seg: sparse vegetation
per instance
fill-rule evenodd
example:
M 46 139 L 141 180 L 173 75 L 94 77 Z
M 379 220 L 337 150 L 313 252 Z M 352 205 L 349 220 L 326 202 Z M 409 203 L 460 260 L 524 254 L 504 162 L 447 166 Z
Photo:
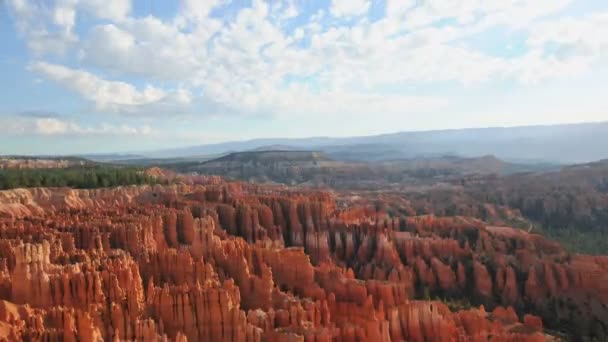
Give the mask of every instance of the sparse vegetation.
M 445 298 L 435 297 L 437 298 L 433 298 L 433 300 L 440 301 L 447 305 L 450 309 L 451 311 L 455 312 L 463 310 L 467 310 L 473 308 L 474 306 L 470 303 L 469 299 L 465 297 L 463 298 Z
M 605 255 L 608 251 L 608 239 L 606 238 L 606 234 L 600 231 L 582 231 L 579 229 L 573 227 L 568 229 L 545 230 L 544 235 L 557 241 L 568 250 L 572 252 L 596 255 Z

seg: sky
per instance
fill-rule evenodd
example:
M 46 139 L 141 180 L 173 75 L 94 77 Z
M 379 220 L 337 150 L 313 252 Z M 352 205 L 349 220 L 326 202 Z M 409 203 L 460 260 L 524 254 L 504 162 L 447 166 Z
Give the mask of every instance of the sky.
M 367 135 L 403 131 L 608 121 L 608 1 L 604 0 L 207 0 L 0 0 L 0 154 L 61 154 L 131 152 L 256 138 Z

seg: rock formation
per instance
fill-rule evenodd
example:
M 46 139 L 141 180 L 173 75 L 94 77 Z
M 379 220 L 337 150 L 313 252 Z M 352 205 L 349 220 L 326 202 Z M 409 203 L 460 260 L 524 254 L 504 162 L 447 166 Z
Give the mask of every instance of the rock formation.
M 545 341 L 545 327 L 589 341 L 608 339 L 608 258 L 571 255 L 541 237 L 510 228 L 487 227 L 480 221 L 464 217 L 444 218 L 430 216 L 400 217 L 352 204 L 345 207 L 331 193 L 224 181 L 215 177 L 192 177 L 177 185 L 128 187 L 96 190 L 37 189 L 0 192 L 0 338 L 7 340 L 58 340 L 268 341 L 487 341 Z

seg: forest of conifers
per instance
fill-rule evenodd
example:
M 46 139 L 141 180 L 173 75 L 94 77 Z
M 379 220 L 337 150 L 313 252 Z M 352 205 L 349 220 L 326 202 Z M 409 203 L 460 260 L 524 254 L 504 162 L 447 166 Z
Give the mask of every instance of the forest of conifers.
M 34 187 L 69 187 L 81 189 L 126 185 L 151 184 L 156 183 L 157 179 L 149 176 L 145 174 L 143 169 L 132 167 L 96 166 L 85 166 L 81 167 L 60 168 L 44 169 L 12 169 L 0 170 L 0 189 L 4 190 L 8 189 Z

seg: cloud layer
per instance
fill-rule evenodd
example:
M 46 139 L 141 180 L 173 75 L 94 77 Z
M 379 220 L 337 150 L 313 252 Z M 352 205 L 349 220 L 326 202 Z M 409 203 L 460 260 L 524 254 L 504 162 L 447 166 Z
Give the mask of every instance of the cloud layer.
M 542 84 L 585 73 L 599 64 L 606 65 L 608 49 L 608 11 L 570 16 L 568 9 L 576 4 L 573 0 L 378 0 L 334 0 L 327 2 L 288 0 L 266 1 L 182 0 L 170 12 L 136 11 L 135 2 L 127 0 L 51 0 L 47 2 L 28 0 L 6 0 L 17 31 L 30 51 L 29 71 L 67 89 L 91 104 L 98 115 L 161 117 L 183 115 L 199 118 L 230 116 L 284 118 L 289 117 L 320 118 L 330 116 L 353 120 L 370 115 L 398 116 L 451 108 L 451 92 L 442 90 L 508 83 L 517 87 Z M 30 118 L 25 123 L 41 134 L 140 133 L 146 131 L 117 124 L 92 127 L 74 122 L 67 123 L 55 118 Z M 504 46 L 487 46 L 496 41 L 504 41 Z
M 139 136 L 152 135 L 157 133 L 147 124 L 140 127 L 134 127 L 126 125 L 114 125 L 106 123 L 83 126 L 75 122 L 60 117 L 43 115 L 35 114 L 37 115 L 19 115 L 15 117 L 5 118 L 0 118 L 0 132 L 5 136 L 21 135 L 26 133 L 47 136 L 87 136 L 91 135 L 108 136 Z
M 599 27 L 606 31 L 606 13 L 582 18 L 552 21 L 540 20 L 565 8 L 571 1 L 566 0 L 414 1 L 390 0 L 379 2 L 364 0 L 333 0 L 330 6 L 315 13 L 305 13 L 292 2 L 267 2 L 255 0 L 251 6 L 236 7 L 234 18 L 211 16 L 212 12 L 231 5 L 226 1 L 183 1 L 173 18 L 132 17 L 130 1 L 57 1 L 50 8 L 34 1 L 8 0 L 17 24 L 32 50 L 44 58 L 61 52 L 77 54 L 83 70 L 42 61 L 33 63 L 32 69 L 74 91 L 95 104 L 99 110 L 133 112 L 134 108 L 168 100 L 167 84 L 179 89 L 171 100 L 187 104 L 193 94 L 243 113 L 262 112 L 279 115 L 292 108 L 305 108 L 305 112 L 331 112 L 340 109 L 323 94 L 333 94 L 338 104 L 350 100 L 363 104 L 371 96 L 375 99 L 372 110 L 389 110 L 411 101 L 408 94 L 386 95 L 376 89 L 381 87 L 426 82 L 485 82 L 495 79 L 512 79 L 523 82 L 535 82 L 582 70 L 606 51 L 606 35 L 592 32 Z M 467 37 L 497 26 L 527 31 L 529 36 L 523 55 L 512 58 L 489 55 L 465 44 Z M 78 34 L 76 28 L 81 14 L 99 18 L 99 23 L 91 25 Z M 139 89 L 125 80 L 132 76 L 141 78 L 150 84 Z M 126 81 L 110 81 L 85 69 L 94 68 L 102 74 L 111 74 Z M 373 21 L 368 16 L 371 6 L 382 7 L 383 13 Z M 309 104 L 311 100 L 319 103 L 312 108 Z M 297 23 L 289 20 L 298 17 Z

